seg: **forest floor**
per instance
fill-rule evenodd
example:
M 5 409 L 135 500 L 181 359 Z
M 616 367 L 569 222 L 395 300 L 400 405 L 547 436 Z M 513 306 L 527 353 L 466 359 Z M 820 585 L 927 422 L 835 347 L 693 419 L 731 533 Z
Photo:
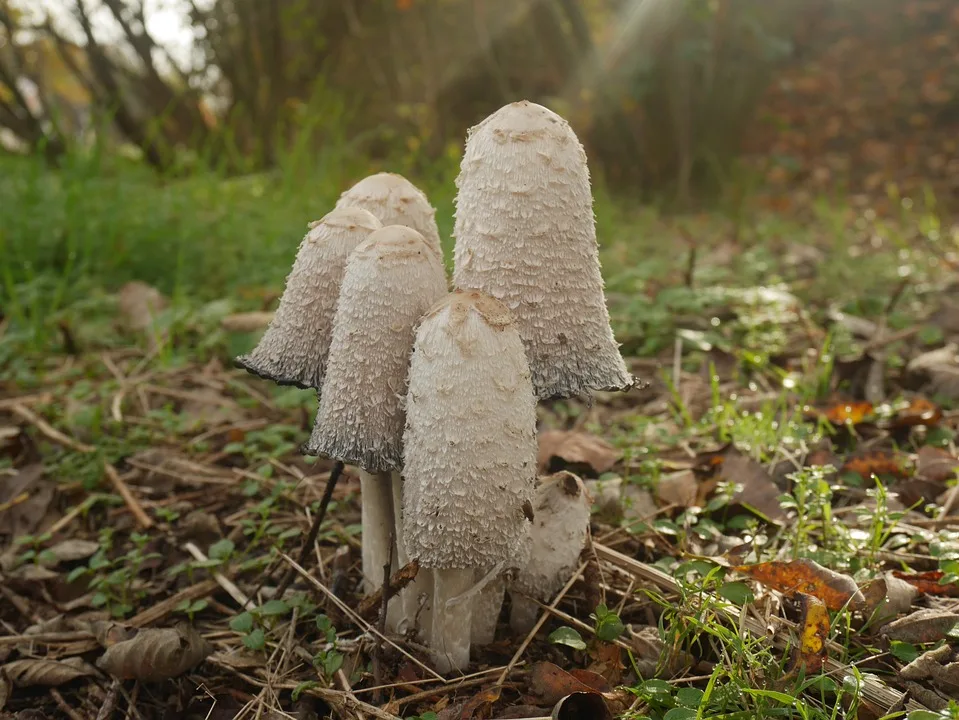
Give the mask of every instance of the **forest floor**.
M 7 254 L 0 356 L 0 717 L 127 718 L 447 718 L 726 718 L 958 717 L 959 571 L 959 231 L 907 207 L 893 219 L 843 206 L 815 205 L 800 219 L 761 214 L 737 223 L 714 213 L 666 218 L 604 199 L 597 208 L 610 311 L 625 357 L 645 388 L 580 401 L 545 402 L 540 408 L 540 474 L 569 469 L 585 478 L 594 502 L 590 542 L 571 581 L 542 607 L 541 621 L 527 637 L 511 634 L 504 616 L 494 644 L 478 649 L 467 675 L 437 676 L 424 649 L 408 637 L 382 636 L 375 606 L 364 606 L 359 591 L 359 478 L 348 467 L 305 565 L 295 563 L 330 472 L 329 463 L 299 455 L 317 407 L 313 392 L 277 388 L 232 367 L 231 358 L 253 346 L 309 218 L 284 206 L 283 242 L 255 238 L 270 216 L 243 216 L 250 197 L 269 205 L 269 186 L 210 193 L 206 187 L 164 188 L 149 200 L 126 199 L 123 219 L 96 215 L 97 205 L 123 189 L 106 181 L 76 197 L 59 187 L 45 217 L 23 214 Z M 140 259 L 121 253 L 151 216 L 159 224 Z M 47 251 L 15 243 L 33 233 L 57 240 Z M 176 231 L 188 237 L 175 251 L 155 246 Z M 292 591 L 277 598 L 276 586 L 293 567 Z M 449 230 L 449 205 L 439 201 L 442 229 Z

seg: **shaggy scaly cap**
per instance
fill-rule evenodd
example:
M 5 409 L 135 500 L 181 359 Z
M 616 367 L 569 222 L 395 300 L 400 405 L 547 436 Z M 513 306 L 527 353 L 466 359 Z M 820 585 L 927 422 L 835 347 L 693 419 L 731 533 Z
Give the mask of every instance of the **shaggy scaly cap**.
M 251 373 L 280 384 L 319 389 L 322 384 L 331 337 L 334 312 L 348 255 L 374 231 L 382 227 L 380 221 L 370 212 L 358 207 L 344 207 L 332 211 L 320 220 L 311 224 L 309 231 L 301 243 L 277 310 L 256 348 L 250 354 L 236 358 L 236 363 Z
M 404 421 L 404 400 L 415 324 L 432 305 L 447 292 L 447 280 L 443 266 L 418 232 L 410 228 L 393 225 L 374 232 L 349 257 L 339 296 L 326 372 L 320 396 L 320 403 L 312 435 L 304 450 L 306 454 L 327 456 L 376 473 L 401 468 Z
M 405 437 L 403 518 L 407 552 L 424 567 L 444 569 L 490 568 L 513 557 L 529 528 L 522 506 L 532 498 L 536 463 L 535 402 L 523 347 L 509 311 L 502 304 L 480 292 L 455 292 L 439 303 L 419 325 L 411 361 Z
M 385 225 L 403 225 L 417 230 L 437 255 L 442 258 L 442 251 L 439 233 L 435 218 L 435 209 L 431 206 L 427 197 L 422 191 L 401 175 L 383 172 L 369 176 L 358 182 L 339 197 L 336 207 L 350 206 L 361 207 L 373 213 Z
M 503 301 L 514 315 L 527 353 L 536 394 L 541 398 L 574 396 L 598 390 L 625 389 L 633 383 L 614 339 L 605 302 L 597 245 L 586 153 L 567 122 L 543 106 L 524 101 L 507 105 L 470 130 L 457 182 L 454 286 L 478 289 Z

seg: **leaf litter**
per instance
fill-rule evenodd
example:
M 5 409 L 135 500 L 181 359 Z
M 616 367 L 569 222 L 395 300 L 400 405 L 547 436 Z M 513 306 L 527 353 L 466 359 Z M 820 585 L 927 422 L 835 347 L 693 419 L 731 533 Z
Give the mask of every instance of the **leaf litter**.
M 124 683 L 111 712 L 158 718 L 167 707 L 192 718 L 260 702 L 265 714 L 299 712 L 353 716 L 528 717 L 599 718 L 646 711 L 657 717 L 701 697 L 713 672 L 733 681 L 703 619 L 767 646 L 749 669 L 755 679 L 791 692 L 796 675 L 847 678 L 854 664 L 869 673 L 860 690 L 863 703 L 884 711 L 922 709 L 920 700 L 955 681 L 954 614 L 947 602 L 959 587 L 958 504 L 948 502 L 957 478 L 957 398 L 951 382 L 959 331 L 940 310 L 940 348 L 907 336 L 882 348 L 898 361 L 883 366 L 887 401 L 868 401 L 857 369 L 874 366 L 875 321 L 862 339 L 846 334 L 843 348 L 823 348 L 828 332 L 840 332 L 828 313 L 783 290 L 710 293 L 707 305 L 724 320 L 713 336 L 698 322 L 644 372 L 658 377 L 650 390 L 600 397 L 589 407 L 573 402 L 543 404 L 539 471 L 569 470 L 585 476 L 595 511 L 582 571 L 543 611 L 542 626 L 527 638 L 511 637 L 503 622 L 494 644 L 479 650 L 470 677 L 442 681 L 430 675 L 424 650 L 404 636 L 374 651 L 375 602 L 358 615 L 359 541 L 358 477 L 347 470 L 316 543 L 321 561 L 310 582 L 298 576 L 285 596 L 274 596 L 286 566 L 278 553 L 296 554 L 309 522 L 303 508 L 317 504 L 330 467 L 297 454 L 315 407 L 308 393 L 270 388 L 186 347 L 184 361 L 165 366 L 153 357 L 157 342 L 179 342 L 163 325 L 167 302 L 142 289 L 127 294 L 130 345 L 120 349 L 87 348 L 35 390 L 46 395 L 24 416 L 0 394 L 0 427 L 18 428 L 0 447 L 9 466 L 0 489 L 0 621 L 0 698 L 12 714 L 49 702 L 37 688 L 58 687 L 77 707 L 96 717 L 115 680 Z M 188 335 L 226 344 L 249 327 L 219 314 L 187 321 Z M 376 656 L 383 687 L 375 687 L 370 662 Z M 768 341 L 780 355 L 757 352 Z M 99 416 L 97 433 L 84 425 Z

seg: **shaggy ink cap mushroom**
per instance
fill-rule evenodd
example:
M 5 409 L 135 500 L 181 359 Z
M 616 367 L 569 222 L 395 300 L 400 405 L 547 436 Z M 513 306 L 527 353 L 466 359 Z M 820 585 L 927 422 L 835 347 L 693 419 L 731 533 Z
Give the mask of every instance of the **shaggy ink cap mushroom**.
M 628 389 L 634 382 L 625 365 L 611 329 L 601 276 L 586 153 L 569 124 L 559 115 L 538 104 L 522 101 L 501 108 L 469 131 L 457 183 L 455 223 L 454 286 L 481 290 L 505 303 L 513 314 L 526 350 L 536 394 L 540 399 L 589 394 L 595 391 Z
M 416 323 L 437 300 L 447 293 L 447 280 L 443 266 L 418 232 L 408 227 L 393 225 L 377 230 L 355 249 L 348 259 L 333 324 L 333 332 L 317 415 L 311 437 L 303 450 L 306 454 L 327 456 L 372 472 L 386 472 L 401 469 L 406 383 Z
M 532 543 L 527 563 L 516 575 L 511 587 L 511 627 L 516 632 L 528 632 L 534 625 L 539 613 L 539 606 L 531 598 L 546 603 L 564 586 L 578 566 L 580 555 L 587 541 L 591 508 L 591 501 L 582 480 L 567 470 L 544 478 L 537 487 L 533 502 Z
M 344 207 L 333 210 L 320 220 L 310 224 L 310 229 L 301 243 L 277 310 L 262 337 L 253 351 L 236 359 L 236 364 L 253 374 L 281 385 L 321 389 L 332 332 L 333 320 L 341 281 L 349 254 L 374 231 L 383 226 L 371 212 L 358 207 Z
M 506 567 L 528 538 L 529 526 L 524 510 L 532 498 L 536 462 L 535 415 L 536 402 L 522 343 L 508 309 L 500 302 L 482 293 L 456 291 L 440 302 L 419 324 L 410 366 L 404 451 L 403 526 L 407 553 L 433 574 L 432 625 L 429 638 L 438 670 L 461 669 L 468 665 L 473 606 L 476 601 L 472 594 L 478 579 L 493 568 Z
M 385 225 L 403 225 L 417 230 L 424 238 L 427 244 L 442 259 L 441 241 L 435 218 L 435 210 L 424 193 L 402 175 L 383 172 L 365 177 L 342 194 L 337 202 L 336 207 L 350 206 L 361 207 L 371 212 Z

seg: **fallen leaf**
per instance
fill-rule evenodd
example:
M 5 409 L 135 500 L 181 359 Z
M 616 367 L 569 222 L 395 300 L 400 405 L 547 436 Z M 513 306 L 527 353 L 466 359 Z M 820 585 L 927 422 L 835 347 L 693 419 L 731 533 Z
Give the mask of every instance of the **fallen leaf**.
M 875 408 L 871 403 L 863 401 L 838 402 L 824 407 L 804 407 L 804 415 L 809 419 L 823 419 L 836 426 L 851 425 L 857 425 L 872 419 L 875 413 Z
M 943 484 L 955 478 L 959 469 L 959 459 L 944 449 L 927 445 L 920 448 L 917 454 L 917 460 L 916 471 L 917 475 L 934 483 Z
M 779 502 L 781 492 L 765 468 L 753 459 L 737 453 L 731 453 L 725 460 L 718 473 L 723 481 L 735 483 L 740 486 L 730 500 L 730 505 L 739 505 L 773 522 L 781 522 L 787 518 Z
M 546 661 L 541 661 L 534 664 L 530 672 L 530 691 L 535 695 L 541 698 L 546 705 L 554 705 L 566 696 L 576 692 L 596 692 L 588 685 L 554 664 Z
M 501 687 L 495 685 L 481 690 L 463 704 L 449 707 L 450 713 L 446 715 L 441 714 L 441 716 L 450 720 L 472 720 L 476 718 L 486 716 L 492 705 L 499 699 L 501 692 Z
M 0 485 L 0 508 L 5 508 L 0 511 L 0 535 L 20 536 L 33 534 L 39 527 L 48 511 L 54 496 L 54 485 L 44 481 L 44 473 L 42 464 L 33 464 L 20 469 L 11 477 L 7 477 Z M 25 493 L 27 498 L 21 498 Z
M 953 583 L 943 584 L 940 582 L 944 575 L 943 571 L 929 571 L 920 573 L 910 574 L 899 571 L 891 571 L 894 576 L 903 580 L 914 586 L 923 594 L 952 597 L 959 597 L 959 585 Z
M 243 670 L 263 667 L 265 663 L 263 658 L 243 649 L 234 649 L 227 652 L 215 653 L 210 656 L 209 660 L 226 665 L 234 669 Z
M 587 670 L 574 669 L 569 672 L 575 678 L 599 692 L 609 692 L 615 686 L 620 685 L 625 667 L 622 657 L 622 649 L 616 643 L 596 642 L 590 652 L 593 661 Z
M 860 475 L 864 480 L 871 480 L 872 476 L 890 475 L 899 478 L 906 478 L 912 475 L 907 454 L 886 449 L 870 449 L 852 453 L 845 461 L 841 468 L 841 472 L 855 473 Z
M 107 649 L 121 642 L 127 641 L 131 639 L 135 636 L 136 632 L 135 628 L 110 620 L 96 620 L 89 623 L 89 629 L 100 646 Z
M 891 573 L 887 573 L 881 577 L 874 579 L 862 588 L 865 605 L 863 611 L 865 617 L 869 619 L 872 626 L 879 627 L 910 609 L 919 592 L 917 588 Z
M 853 610 L 860 609 L 865 601 L 855 581 L 850 577 L 828 569 L 809 559 L 799 559 L 787 562 L 777 561 L 748 565 L 734 566 L 734 570 L 748 575 L 763 584 L 787 594 L 804 593 L 817 597 L 831 610 L 838 610 L 848 605 Z
M 932 426 L 938 424 L 943 418 L 942 409 L 927 399 L 920 397 L 916 397 L 911 400 L 907 406 L 898 410 L 891 422 L 892 426 L 898 428 L 922 425 Z
M 952 399 L 959 398 L 959 346 L 952 343 L 944 347 L 922 354 L 913 359 L 907 366 L 907 374 L 917 383 L 921 383 L 921 389 L 928 395 L 938 395 Z
M 131 639 L 119 642 L 109 647 L 97 661 L 97 666 L 119 679 L 134 679 L 154 682 L 179 676 L 202 662 L 212 651 L 212 647 L 189 625 L 181 625 L 176 628 L 166 629 L 142 629 Z
M 12 692 L 12 683 L 6 676 L 4 672 L 0 671 L 0 710 L 4 710 L 3 709 Z
M 959 622 L 959 615 L 947 611 L 928 609 L 919 610 L 908 616 L 887 624 L 884 628 L 882 634 L 890 640 L 896 640 L 913 644 L 922 644 L 938 642 Z
M 801 607 L 800 632 L 800 645 L 796 649 L 793 658 L 793 668 L 797 669 L 801 668 L 807 674 L 819 672 L 822 668 L 826 655 L 826 643 L 828 639 L 830 627 L 830 621 L 828 611 L 824 603 L 816 597 L 803 593 L 797 593 Z
M 554 707 L 551 716 L 555 720 L 612 720 L 613 716 L 604 697 L 598 693 L 592 692 L 576 692 L 560 699 Z
M 959 688 L 959 662 L 952 661 L 953 649 L 948 643 L 936 648 L 925 652 L 900 670 L 900 677 L 907 680 L 929 680 L 938 688 L 954 696 Z
M 540 433 L 537 459 L 539 472 L 543 474 L 551 474 L 565 469 L 580 475 L 597 476 L 612 469 L 621 457 L 621 453 L 603 439 L 591 434 L 575 431 L 548 430 Z
M 80 658 L 76 657 L 63 660 L 33 659 L 24 659 L 5 664 L 0 670 L 10 681 L 14 687 L 23 687 L 40 686 L 53 687 L 63 685 L 79 678 L 92 676 L 96 674 L 96 670 Z
M 662 475 L 658 480 L 655 489 L 655 496 L 661 503 L 682 508 L 692 507 L 698 505 L 699 482 L 691 469 Z
M 97 542 L 79 539 L 67 539 L 44 550 L 40 559 L 45 566 L 52 567 L 64 562 L 73 562 L 91 557 L 100 547 Z

